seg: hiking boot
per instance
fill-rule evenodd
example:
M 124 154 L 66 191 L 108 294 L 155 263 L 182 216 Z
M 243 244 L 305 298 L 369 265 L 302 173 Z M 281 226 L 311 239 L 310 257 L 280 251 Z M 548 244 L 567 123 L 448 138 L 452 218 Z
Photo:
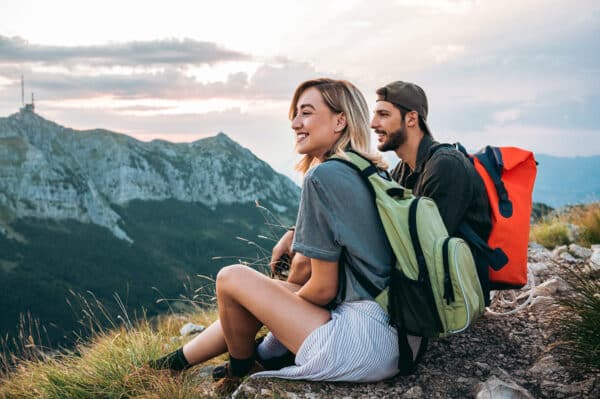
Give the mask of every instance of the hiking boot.
M 235 378 L 232 373 L 229 362 L 224 363 L 215 367 L 212 372 L 213 381 L 217 382 L 225 378 Z M 249 370 L 248 375 L 249 375 L 263 371 L 265 371 L 265 369 L 259 362 L 255 361 L 255 362 L 251 369 Z
M 295 354 L 288 350 L 282 355 L 274 357 L 267 359 L 262 359 L 258 352 L 258 347 L 262 342 L 266 336 L 262 336 L 256 339 L 255 344 L 256 361 L 266 370 L 279 370 L 288 366 L 295 365 Z
M 232 374 L 229 361 L 224 363 L 214 368 L 212 374 L 214 382 L 213 387 L 215 393 L 220 396 L 227 396 L 234 392 L 241 384 L 244 378 L 245 377 L 235 376 Z M 248 373 L 249 375 L 265 370 L 259 363 L 255 362 L 253 366 Z

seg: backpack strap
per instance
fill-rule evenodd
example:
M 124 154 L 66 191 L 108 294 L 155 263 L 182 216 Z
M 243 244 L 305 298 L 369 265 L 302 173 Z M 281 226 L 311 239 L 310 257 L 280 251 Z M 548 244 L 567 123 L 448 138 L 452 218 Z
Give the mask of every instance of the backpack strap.
M 506 218 L 512 217 L 513 212 L 513 206 L 508 196 L 508 193 L 501 179 L 501 176 L 504 165 L 502 158 L 502 154 L 497 147 L 486 146 L 484 151 L 474 154 L 474 157 L 476 157 L 485 169 L 493 182 L 499 199 L 499 210 L 501 215 Z
M 458 230 L 466 241 L 471 245 L 477 249 L 482 258 L 484 258 L 489 265 L 493 269 L 497 271 L 499 270 L 507 264 L 509 259 L 505 253 L 501 248 L 496 248 L 492 249 L 472 228 L 468 223 L 464 222 L 460 224 Z

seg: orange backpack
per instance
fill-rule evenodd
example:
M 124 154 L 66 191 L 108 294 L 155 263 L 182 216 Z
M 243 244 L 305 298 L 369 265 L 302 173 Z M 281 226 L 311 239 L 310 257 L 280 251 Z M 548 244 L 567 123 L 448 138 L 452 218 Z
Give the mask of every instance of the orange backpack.
M 463 223 L 460 229 L 468 242 L 483 250 L 484 256 L 489 265 L 489 280 L 491 289 L 509 289 L 523 287 L 527 282 L 527 260 L 533 188 L 537 170 L 537 163 L 532 152 L 514 147 L 496 147 L 488 146 L 476 153 L 469 155 L 463 146 L 458 143 L 454 147 L 470 158 L 476 170 L 483 180 L 488 195 L 491 212 L 492 229 L 486 244 L 470 227 Z

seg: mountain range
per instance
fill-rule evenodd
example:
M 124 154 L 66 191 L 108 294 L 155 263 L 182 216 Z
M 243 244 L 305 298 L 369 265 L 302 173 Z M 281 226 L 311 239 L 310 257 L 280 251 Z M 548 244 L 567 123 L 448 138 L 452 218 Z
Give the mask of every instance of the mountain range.
M 31 110 L 24 109 L 0 121 L 0 310 L 0 336 L 26 329 L 24 314 L 39 320 L 50 343 L 68 343 L 81 323 L 85 307 L 73 303 L 85 297 L 103 305 L 110 314 L 144 310 L 150 316 L 180 306 L 187 299 L 196 299 L 205 279 L 197 276 L 213 277 L 224 264 L 245 261 L 259 268 L 266 265 L 274 241 L 296 217 L 300 188 L 223 133 L 190 143 L 177 144 L 159 140 L 143 142 L 122 134 L 100 129 L 80 131 L 61 126 L 40 116 Z M 598 200 L 600 195 L 600 156 L 567 158 L 536 154 L 539 165 L 533 200 L 555 207 Z M 173 301 L 156 301 L 160 299 L 177 299 Z
M 192 297 L 196 294 L 193 289 L 203 281 L 197 275 L 213 277 L 222 265 L 243 260 L 263 264 L 274 242 L 263 237 L 277 238 L 285 229 L 277 226 L 292 224 L 296 215 L 300 188 L 223 133 L 191 143 L 177 144 L 164 141 L 141 142 L 125 135 L 103 130 L 79 131 L 63 127 L 26 109 L 5 118 L 0 118 L 0 306 L 0 335 L 14 331 L 23 314 L 29 314 L 46 327 L 49 342 L 67 342 L 70 334 L 81 321 L 80 309 L 71 309 L 74 295 L 87 295 L 102 303 L 113 313 L 144 308 L 149 315 L 165 311 L 173 303 L 156 303 L 157 299 L 176 298 L 184 291 Z M 222 260 L 212 260 L 219 256 L 232 257 Z

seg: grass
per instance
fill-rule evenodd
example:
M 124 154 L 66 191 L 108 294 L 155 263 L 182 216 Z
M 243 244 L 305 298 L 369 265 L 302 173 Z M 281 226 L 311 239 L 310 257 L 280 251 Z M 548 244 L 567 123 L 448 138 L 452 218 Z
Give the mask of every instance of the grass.
M 560 245 L 567 245 L 573 241 L 577 244 L 588 248 L 590 245 L 600 243 L 600 203 L 592 203 L 592 204 L 573 206 L 560 211 L 554 212 L 544 217 L 538 222 L 531 227 L 530 239 L 548 248 L 553 248 Z M 569 225 L 576 226 L 577 232 L 576 237 L 570 237 L 569 230 Z
M 43 399 L 132 398 L 207 398 L 214 397 L 212 378 L 198 372 L 202 367 L 219 364 L 225 360 L 224 356 L 217 357 L 177 376 L 165 371 L 157 371 L 144 367 L 146 363 L 178 348 L 190 339 L 179 337 L 179 329 L 186 321 L 207 326 L 218 318 L 214 294 L 214 280 L 205 276 L 198 276 L 201 284 L 197 289 L 189 278 L 184 285 L 183 293 L 177 298 L 163 298 L 156 302 L 168 304 L 170 314 L 151 318 L 134 315 L 130 318 L 126 306 L 118 295 L 114 296 L 119 312 L 116 316 L 91 291 L 84 295 L 71 291 L 72 296 L 68 301 L 74 312 L 80 315 L 79 323 L 81 330 L 78 343 L 73 349 L 52 350 L 42 343 L 49 342 L 45 337 L 45 330 L 36 319 L 28 315 L 21 319 L 18 336 L 10 339 L 0 337 L 0 399 L 39 398 Z M 265 272 L 269 271 L 270 250 L 252 241 L 236 237 L 258 251 L 255 258 L 230 257 L 236 261 Z M 269 236 L 258 236 L 271 244 L 286 227 L 270 211 L 257 203 L 257 207 L 262 213 L 269 231 Z M 266 333 L 264 327 L 259 334 Z
M 77 345 L 74 350 L 52 355 L 45 355 L 40 351 L 35 357 L 20 361 L 16 369 L 11 371 L 5 370 L 0 380 L 0 398 L 57 398 L 194 398 L 213 397 L 211 380 L 199 377 L 197 373 L 189 372 L 179 376 L 173 376 L 166 372 L 156 371 L 143 367 L 145 363 L 177 348 L 185 343 L 178 331 L 183 323 L 181 316 L 172 315 L 157 318 L 151 321 L 143 319 L 132 326 L 123 325 L 118 328 L 96 334 L 91 340 Z M 214 308 L 194 312 L 188 319 L 198 324 L 208 325 L 218 317 Z M 208 364 L 217 364 L 223 361 L 222 357 L 211 360 Z M 36 345 L 31 341 L 30 346 Z
M 600 372 L 600 273 L 587 271 L 583 267 L 567 266 L 561 265 L 559 269 L 563 278 L 572 286 L 573 292 L 570 296 L 559 299 L 559 303 L 565 308 L 557 317 L 561 327 L 560 331 L 569 349 L 569 356 L 576 366 L 578 372 Z

